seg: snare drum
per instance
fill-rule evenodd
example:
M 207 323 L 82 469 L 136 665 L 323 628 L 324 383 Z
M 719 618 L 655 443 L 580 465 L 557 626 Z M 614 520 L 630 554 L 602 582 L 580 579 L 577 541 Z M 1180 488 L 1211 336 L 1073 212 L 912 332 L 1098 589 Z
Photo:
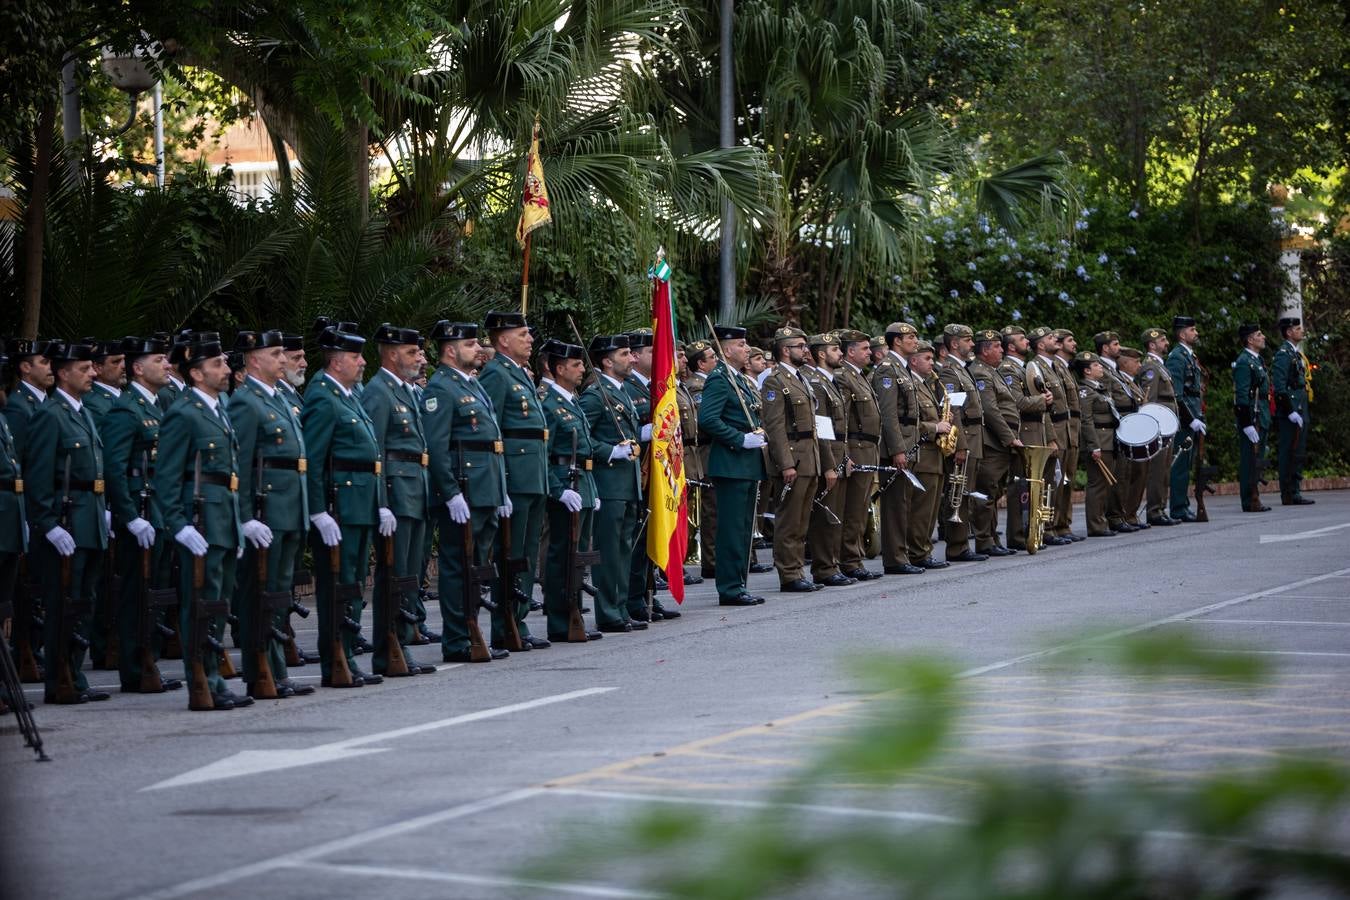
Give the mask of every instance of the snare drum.
M 1170 440 L 1175 436 L 1179 427 L 1178 415 L 1166 406 L 1158 403 L 1147 403 L 1140 406 L 1138 412 L 1151 417 L 1158 422 L 1161 436 L 1165 439 Z
M 1158 454 L 1165 444 L 1158 421 L 1151 416 L 1142 412 L 1127 414 L 1120 419 L 1116 432 L 1119 455 L 1132 461 L 1146 461 Z

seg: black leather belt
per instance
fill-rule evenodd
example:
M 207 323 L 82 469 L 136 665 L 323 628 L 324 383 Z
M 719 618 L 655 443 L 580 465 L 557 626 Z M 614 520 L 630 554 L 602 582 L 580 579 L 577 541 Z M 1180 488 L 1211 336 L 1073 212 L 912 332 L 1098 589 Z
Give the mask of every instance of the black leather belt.
M 1116 424 L 1114 420 L 1100 421 L 1094 421 L 1093 424 L 1094 428 L 1114 428 Z
M 503 453 L 503 446 L 501 441 L 478 441 L 470 441 L 454 442 L 454 446 L 461 447 L 466 450 L 475 451 L 487 452 L 499 454 Z
M 68 489 L 73 492 L 93 493 L 97 495 L 103 494 L 105 490 L 105 483 L 103 479 L 97 479 L 92 481 L 73 478 L 69 480 Z M 57 492 L 61 492 L 64 486 L 62 481 L 56 481 L 55 488 Z
M 573 459 L 569 456 L 556 456 L 551 458 L 552 465 L 571 466 Z M 593 463 L 591 459 L 577 459 L 576 463 L 578 467 L 587 471 L 592 470 Z
M 694 437 L 691 439 L 687 439 L 683 440 L 683 446 L 687 448 L 692 447 L 696 448 L 703 445 L 704 442 L 698 437 Z
M 302 473 L 307 472 L 307 459 L 302 458 L 263 457 L 260 463 L 264 469 L 278 469 L 296 471 Z
M 847 435 L 848 440 L 852 441 L 856 441 L 873 444 L 879 444 L 881 436 L 863 433 L 851 433 Z
M 230 492 L 236 492 L 238 488 L 238 476 L 233 473 L 228 474 L 216 472 L 201 472 L 200 477 L 201 483 L 215 485 L 227 488 Z M 182 480 L 185 484 L 193 482 L 196 476 L 192 471 L 184 474 Z
M 899 416 L 899 421 L 901 425 L 913 426 L 918 424 L 918 420 L 916 417 L 906 416 Z
M 538 429 L 528 428 L 524 429 L 516 428 L 507 428 L 502 430 L 502 434 L 504 438 L 512 439 L 533 440 L 548 440 L 549 433 L 547 429 Z
M 1069 417 L 1069 413 L 1065 412 L 1066 413 L 1051 413 L 1051 421 L 1054 423 L 1060 423 L 1068 421 Z
M 381 474 L 381 465 L 379 460 L 364 461 L 333 459 L 330 467 L 335 471 L 376 473 Z
M 1081 411 L 1071 410 L 1070 409 L 1069 414 L 1070 418 L 1075 418 L 1073 419 L 1081 418 Z
M 1044 413 L 1035 413 L 1021 412 L 1020 415 L 1021 421 L 1025 423 L 1040 423 L 1044 416 Z
M 791 441 L 810 439 L 816 438 L 816 434 L 813 432 L 791 431 L 786 433 L 787 439 Z
M 963 424 L 967 426 L 981 425 L 981 427 L 984 423 L 983 417 L 972 417 L 963 415 Z
M 0 491 L 9 492 L 17 494 L 22 494 L 24 489 L 24 484 L 23 479 L 0 479 Z
M 416 463 L 425 468 L 429 465 L 429 454 L 425 452 L 419 453 L 415 452 L 390 449 L 385 452 L 386 459 Z

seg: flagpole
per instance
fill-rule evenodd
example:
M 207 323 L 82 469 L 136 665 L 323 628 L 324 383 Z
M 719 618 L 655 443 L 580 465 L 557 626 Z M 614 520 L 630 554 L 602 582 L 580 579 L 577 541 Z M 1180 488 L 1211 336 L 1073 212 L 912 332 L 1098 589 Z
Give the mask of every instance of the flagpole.
M 529 267 L 532 236 L 527 234 L 524 239 L 523 260 L 523 265 L 521 285 L 521 307 L 520 311 L 522 316 L 527 315 L 528 297 Z

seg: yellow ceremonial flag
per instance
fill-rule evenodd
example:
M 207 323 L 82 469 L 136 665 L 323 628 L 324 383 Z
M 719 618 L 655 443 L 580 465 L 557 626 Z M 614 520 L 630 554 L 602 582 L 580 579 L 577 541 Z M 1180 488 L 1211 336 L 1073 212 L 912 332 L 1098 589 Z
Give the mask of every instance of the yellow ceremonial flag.
M 524 247 L 527 237 L 534 231 L 552 222 L 547 189 L 539 149 L 539 122 L 537 118 L 534 124 L 531 144 L 528 156 L 523 191 L 523 202 L 521 215 L 516 232 L 517 241 Z

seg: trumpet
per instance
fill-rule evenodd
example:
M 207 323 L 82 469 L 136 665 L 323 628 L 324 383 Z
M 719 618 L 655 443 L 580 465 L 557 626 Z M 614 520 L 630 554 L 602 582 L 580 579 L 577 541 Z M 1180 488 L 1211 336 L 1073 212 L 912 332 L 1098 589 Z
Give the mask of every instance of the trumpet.
M 962 524 L 960 509 L 967 493 L 967 461 L 956 462 L 951 473 L 948 477 L 945 499 L 952 509 L 951 514 L 945 521 L 953 525 Z

